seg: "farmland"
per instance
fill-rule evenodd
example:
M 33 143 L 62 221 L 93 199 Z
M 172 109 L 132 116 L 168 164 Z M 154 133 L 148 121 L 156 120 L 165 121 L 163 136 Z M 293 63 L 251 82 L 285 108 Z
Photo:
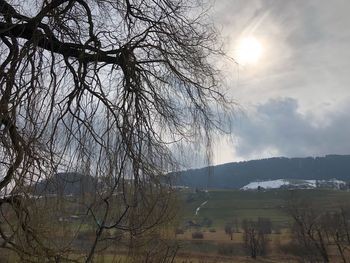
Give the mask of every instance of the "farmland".
M 294 262 L 295 258 L 282 250 L 291 241 L 291 228 L 293 221 L 287 210 L 289 201 L 307 201 L 315 210 L 324 211 L 334 211 L 350 202 L 350 192 L 323 189 L 303 190 L 240 191 L 236 190 L 225 190 L 213 189 L 208 191 L 191 189 L 178 191 L 179 209 L 174 225 L 167 225 L 159 237 L 165 242 L 178 245 L 176 263 L 209 263 L 240 262 L 278 262 L 285 261 Z M 266 255 L 258 256 L 255 261 L 251 258 L 244 245 L 244 232 L 241 227 L 244 220 L 257 220 L 262 217 L 271 221 L 271 233 L 266 236 L 267 246 Z M 130 261 L 126 247 L 128 237 L 124 237 L 126 242 L 116 243 L 107 250 L 96 254 L 94 262 L 113 262 L 128 263 L 137 261 Z M 92 236 L 90 223 L 86 222 L 79 227 L 84 234 L 79 238 L 80 242 L 74 244 L 70 257 L 79 259 L 80 255 Z M 77 221 L 60 222 L 66 225 L 66 233 L 74 230 L 77 226 Z M 6 252 L 1 254 L 5 262 L 16 262 L 16 256 Z M 234 223 L 236 228 L 231 238 L 225 230 L 225 226 L 229 223 Z M 336 251 L 332 247 L 329 252 L 331 257 L 336 258 Z M 60 233 L 56 226 L 56 235 L 63 237 Z M 195 234 L 200 232 L 201 236 L 196 238 Z M 73 210 L 72 204 L 68 206 Z
M 199 222 L 206 218 L 212 219 L 212 227 L 223 228 L 226 222 L 236 218 L 240 221 L 245 218 L 256 219 L 259 217 L 269 217 L 274 225 L 283 228 L 291 221 L 284 209 L 289 199 L 296 198 L 302 200 L 307 200 L 313 204 L 316 208 L 331 210 L 340 206 L 350 201 L 350 192 L 330 190 L 297 190 L 291 191 L 281 190 L 259 191 L 222 190 L 211 190 L 207 192 L 203 191 L 196 192 L 192 191 L 183 192 L 181 197 L 184 204 L 184 209 L 183 216 L 184 220 L 192 220 Z M 196 208 L 200 206 L 204 201 L 208 201 L 200 210 L 197 216 L 195 214 Z
M 294 258 L 289 256 L 285 257 L 284 252 L 281 252 L 281 248 L 290 242 L 290 228 L 293 222 L 287 211 L 288 202 L 298 200 L 301 202 L 307 201 L 315 210 L 322 211 L 334 211 L 350 202 L 350 192 L 320 189 L 318 190 L 295 190 L 291 191 L 283 190 L 259 191 L 220 190 L 198 191 L 187 191 L 182 193 L 182 198 L 185 208 L 182 215 L 182 226 L 185 230 L 183 234 L 177 235 L 177 238 L 182 245 L 182 250 L 184 254 L 191 255 L 195 258 L 200 257 L 204 254 L 219 257 L 207 262 L 226 262 L 227 257 L 238 262 L 249 262 L 249 258 L 243 248 L 243 235 L 241 231 L 241 222 L 245 219 L 257 220 L 259 218 L 267 218 L 271 220 L 272 226 L 272 234 L 268 235 L 269 246 L 267 255 L 257 262 L 279 262 L 287 260 L 294 260 Z M 233 241 L 225 232 L 225 225 L 234 220 L 238 223 L 239 230 L 233 234 Z M 191 234 L 198 231 L 203 233 L 203 238 L 199 240 L 194 239 Z M 199 210 L 196 215 L 197 208 L 204 203 Z M 193 225 L 188 225 L 189 221 Z

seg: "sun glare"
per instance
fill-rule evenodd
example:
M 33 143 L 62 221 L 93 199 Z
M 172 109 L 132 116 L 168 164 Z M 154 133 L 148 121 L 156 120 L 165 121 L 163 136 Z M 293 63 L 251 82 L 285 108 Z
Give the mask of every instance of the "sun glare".
M 245 65 L 249 64 L 253 64 L 257 63 L 262 54 L 263 48 L 261 44 L 256 38 L 252 37 L 248 37 L 243 39 L 242 39 L 239 44 L 237 50 L 236 58 L 239 64 Z

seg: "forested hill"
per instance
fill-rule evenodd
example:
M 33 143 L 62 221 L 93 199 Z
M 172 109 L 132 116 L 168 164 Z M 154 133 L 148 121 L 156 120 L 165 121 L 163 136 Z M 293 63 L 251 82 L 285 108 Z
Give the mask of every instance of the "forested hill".
M 179 172 L 176 176 L 176 184 L 191 187 L 208 188 L 240 188 L 252 181 L 260 180 L 289 179 L 330 179 L 334 178 L 346 181 L 350 181 L 350 155 L 328 155 L 324 157 L 290 158 L 286 158 L 282 157 L 231 163 Z

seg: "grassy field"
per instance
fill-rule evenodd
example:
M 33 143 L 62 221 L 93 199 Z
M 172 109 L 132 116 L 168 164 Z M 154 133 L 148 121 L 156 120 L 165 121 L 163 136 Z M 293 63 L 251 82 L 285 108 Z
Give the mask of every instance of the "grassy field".
M 219 190 L 200 191 L 184 190 L 179 192 L 180 203 L 183 209 L 179 211 L 178 220 L 179 228 L 183 229 L 185 233 L 176 235 L 176 238 L 180 247 L 177 258 L 176 263 L 214 263 L 237 262 L 295 262 L 292 257 L 286 257 L 279 249 L 279 245 L 290 242 L 290 235 L 289 228 L 292 221 L 286 211 L 287 203 L 292 200 L 306 200 L 315 207 L 323 211 L 330 210 L 334 210 L 345 204 L 350 204 L 350 192 L 345 191 L 325 190 L 299 190 L 295 191 L 283 190 L 259 191 Z M 260 257 L 255 261 L 248 256 L 244 250 L 242 233 L 234 233 L 233 240 L 225 233 L 224 228 L 226 224 L 236 218 L 239 223 L 244 219 L 256 219 L 260 217 L 269 218 L 273 226 L 273 234 L 268 236 L 269 242 L 269 252 L 267 257 Z M 124 256 L 124 252 L 113 251 L 105 251 L 102 255 L 96 255 L 95 262 L 105 262 L 132 263 Z M 0 262 L 20 262 L 10 254 L 2 254 L 0 258 Z M 203 239 L 192 239 L 192 233 L 198 231 L 203 232 Z M 202 226 L 188 226 L 189 221 L 195 223 L 202 224 Z M 206 202 L 200 209 L 196 216 L 196 209 L 205 202 Z M 202 222 L 212 222 L 204 226 Z M 175 235 L 169 238 L 172 240 Z
M 281 228 L 286 227 L 290 221 L 290 219 L 285 210 L 288 201 L 294 199 L 305 200 L 311 203 L 314 207 L 322 209 L 331 210 L 338 208 L 342 205 L 350 202 L 350 192 L 331 190 L 298 190 L 290 191 L 286 190 L 254 191 L 226 190 L 211 190 L 207 192 L 197 192 L 187 191 L 182 193 L 182 197 L 184 205 L 184 210 L 182 216 L 184 222 L 191 220 L 198 223 L 203 222 L 204 218 L 209 218 L 212 222 L 212 227 L 222 229 L 226 223 L 236 218 L 240 221 L 245 218 L 250 219 L 256 219 L 260 217 L 270 218 L 274 226 Z M 196 210 L 205 200 L 207 203 L 201 207 L 197 215 L 195 213 Z
M 287 212 L 288 202 L 293 202 L 297 201 L 306 202 L 312 205 L 313 209 L 324 211 L 332 211 L 350 203 L 350 192 L 322 189 L 316 190 L 292 190 L 249 191 L 227 190 L 191 191 L 187 190 L 181 193 L 181 198 L 184 204 L 184 209 L 181 218 L 182 226 L 185 230 L 184 234 L 176 235 L 182 246 L 182 250 L 193 256 L 194 261 L 199 258 L 204 254 L 218 257 L 217 259 L 207 260 L 207 262 L 233 262 L 231 261 L 226 261 L 227 257 L 235 262 L 253 262 L 246 254 L 243 247 L 243 241 L 242 233 L 234 233 L 232 242 L 230 236 L 226 234 L 224 230 L 226 223 L 231 221 L 235 218 L 240 222 L 244 219 L 251 219 L 255 220 L 260 217 L 269 218 L 273 226 L 273 234 L 269 235 L 269 252 L 268 257 L 259 258 L 257 262 L 294 262 L 292 257 L 283 258 L 283 254 L 279 249 L 280 245 L 287 244 L 290 240 L 290 228 L 292 221 Z M 196 231 L 203 232 L 203 239 L 199 240 L 193 240 L 192 233 Z M 222 253 L 222 248 L 226 246 L 231 250 L 232 254 L 226 252 Z M 195 223 L 202 224 L 202 226 L 188 226 L 189 221 Z M 212 225 L 203 226 L 203 222 L 208 222 L 208 218 Z M 196 209 L 205 202 L 199 210 L 196 216 Z

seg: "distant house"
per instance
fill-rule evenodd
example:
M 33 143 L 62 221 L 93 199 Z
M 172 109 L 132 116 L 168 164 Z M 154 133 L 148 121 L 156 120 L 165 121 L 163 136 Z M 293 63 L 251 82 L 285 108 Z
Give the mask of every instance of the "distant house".
M 258 191 L 262 191 L 266 189 L 265 188 L 259 185 L 257 188 Z
M 200 188 L 195 188 L 195 193 L 208 193 L 208 190 Z

